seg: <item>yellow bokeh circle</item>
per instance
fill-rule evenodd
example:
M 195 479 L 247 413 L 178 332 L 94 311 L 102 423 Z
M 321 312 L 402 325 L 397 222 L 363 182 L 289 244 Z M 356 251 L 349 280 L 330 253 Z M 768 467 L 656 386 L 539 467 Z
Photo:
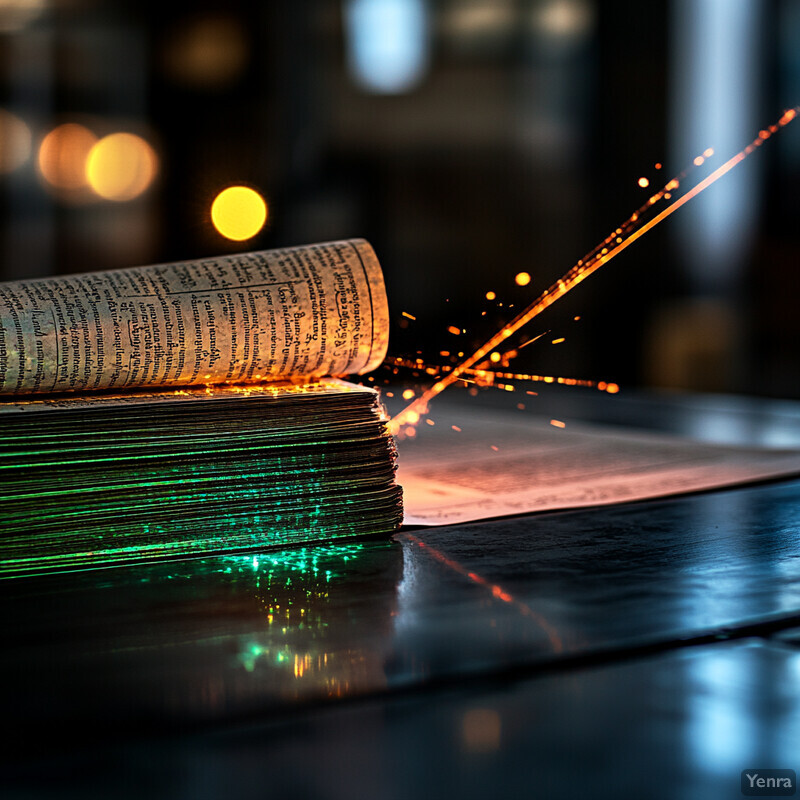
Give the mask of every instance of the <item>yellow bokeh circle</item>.
M 96 194 L 108 200 L 121 201 L 131 200 L 144 192 L 151 184 L 157 171 L 158 159 L 152 147 L 143 139 L 135 134 L 120 132 L 103 137 L 93 146 L 86 161 L 86 174 L 89 184 Z
M 236 241 L 243 241 L 251 238 L 257 234 L 265 224 L 268 212 L 266 203 L 261 195 L 256 191 L 246 186 L 230 186 L 219 193 L 215 198 L 211 207 L 211 218 L 214 226 L 220 234 L 229 239 Z

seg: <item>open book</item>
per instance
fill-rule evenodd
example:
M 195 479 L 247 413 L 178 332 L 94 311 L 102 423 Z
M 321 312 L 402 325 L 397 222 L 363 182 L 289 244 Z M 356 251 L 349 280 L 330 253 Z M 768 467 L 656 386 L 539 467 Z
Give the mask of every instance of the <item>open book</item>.
M 380 267 L 371 247 L 361 239 L 105 272 L 0 284 L 0 467 L 4 475 L 0 497 L 0 577 L 248 547 L 264 547 L 395 530 L 402 520 L 401 493 L 395 482 L 395 450 L 376 391 L 340 380 L 337 376 L 368 372 L 384 361 L 388 340 L 388 308 Z

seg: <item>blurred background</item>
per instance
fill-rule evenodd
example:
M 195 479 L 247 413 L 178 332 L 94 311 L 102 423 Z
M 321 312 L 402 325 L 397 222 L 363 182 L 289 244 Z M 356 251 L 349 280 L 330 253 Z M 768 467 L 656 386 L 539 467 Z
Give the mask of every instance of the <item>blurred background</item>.
M 441 364 L 475 348 L 563 273 L 707 147 L 720 164 L 800 100 L 800 0 L 676 0 L 654 3 L 611 0 L 299 0 L 155 3 L 149 0 L 0 0 L 0 279 L 10 279 L 144 264 L 357 236 L 371 240 L 385 269 L 393 322 L 390 354 Z M 799 398 L 800 127 L 798 121 L 533 322 L 518 343 L 547 332 L 512 361 L 517 371 L 618 382 L 622 387 L 667 387 Z

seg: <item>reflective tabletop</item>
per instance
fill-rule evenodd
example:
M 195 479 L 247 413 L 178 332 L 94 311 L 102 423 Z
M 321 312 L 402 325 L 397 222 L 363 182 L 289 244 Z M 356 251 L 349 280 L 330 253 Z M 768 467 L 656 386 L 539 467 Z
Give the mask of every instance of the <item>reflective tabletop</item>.
M 218 797 L 221 785 L 247 797 L 259 786 L 314 797 L 406 797 L 424 779 L 440 792 L 457 791 L 468 796 L 530 788 L 535 774 L 547 796 L 624 796 L 649 774 L 663 790 L 648 796 L 735 796 L 741 770 L 753 767 L 792 767 L 800 720 L 796 627 L 800 628 L 800 480 L 788 480 L 656 501 L 525 516 L 433 529 L 405 529 L 390 539 L 377 538 L 283 551 L 255 552 L 12 581 L 1 584 L 6 624 L 0 664 L 6 720 L 16 736 L 2 758 L 11 796 L 102 796 L 122 761 L 131 795 Z M 789 440 L 799 429 L 800 413 L 790 403 L 774 409 L 754 403 L 736 408 L 737 432 Z M 715 398 L 667 399 L 681 410 L 671 415 L 663 399 L 629 399 L 637 420 L 646 421 L 649 408 L 662 430 L 714 408 Z M 602 417 L 604 411 L 588 396 L 584 416 Z

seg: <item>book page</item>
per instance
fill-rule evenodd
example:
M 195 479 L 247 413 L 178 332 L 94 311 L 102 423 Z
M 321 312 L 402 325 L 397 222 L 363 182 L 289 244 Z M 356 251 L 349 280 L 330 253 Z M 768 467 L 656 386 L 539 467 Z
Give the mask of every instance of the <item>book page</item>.
M 288 397 L 354 394 L 369 395 L 377 398 L 378 390 L 336 378 L 325 377 L 301 383 L 282 382 L 278 381 L 246 385 L 218 385 L 162 390 L 140 390 L 121 393 L 104 393 L 76 395 L 66 394 L 53 396 L 39 395 L 24 399 L 13 399 L 7 398 L 0 400 L 0 420 L 10 420 L 19 415 L 31 416 L 63 411 L 107 411 L 118 414 L 121 409 L 157 406 L 165 404 L 187 404 L 264 399 L 284 400 Z
M 363 373 L 378 367 L 385 357 L 389 326 L 388 307 L 380 266 L 370 245 L 363 240 L 348 240 L 315 245 L 110 271 L 0 283 L 0 394 L 25 394 L 249 382 Z
M 516 514 L 626 502 L 710 489 L 800 473 L 800 451 L 724 446 L 624 429 L 568 423 L 564 429 L 551 426 L 546 419 L 482 409 L 468 409 L 440 404 L 432 415 L 434 426 L 418 425 L 416 438 L 400 441 L 398 479 L 404 490 L 404 525 L 445 525 Z

